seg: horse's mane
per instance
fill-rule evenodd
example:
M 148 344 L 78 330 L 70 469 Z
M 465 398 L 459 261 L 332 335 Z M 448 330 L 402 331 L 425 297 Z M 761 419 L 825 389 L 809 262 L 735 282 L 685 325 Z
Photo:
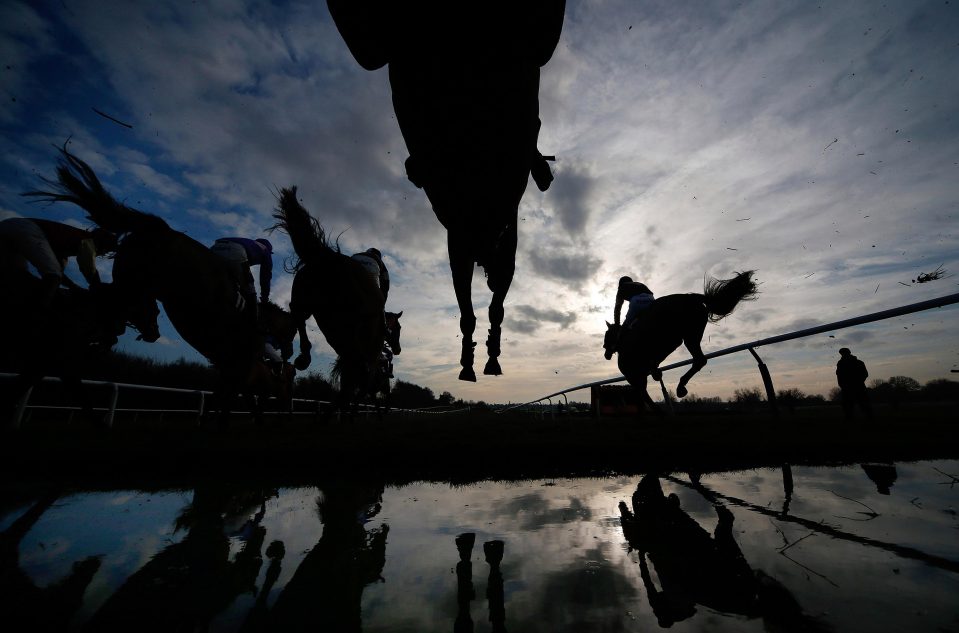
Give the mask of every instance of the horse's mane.
M 35 197 L 40 201 L 55 202 L 71 202 L 79 206 L 88 213 L 88 218 L 102 228 L 117 234 L 127 233 L 135 231 L 167 231 L 171 230 L 168 224 L 157 216 L 134 209 L 119 202 L 106 191 L 94 172 L 88 164 L 70 153 L 65 145 L 58 149 L 62 155 L 56 168 L 57 180 L 42 178 L 44 182 L 52 187 L 53 191 L 44 191 L 40 190 L 25 192 L 21 195 Z
M 272 216 L 279 221 L 268 230 L 272 232 L 278 229 L 289 235 L 295 252 L 295 257 L 291 258 L 291 265 L 285 267 L 288 272 L 296 272 L 312 260 L 334 253 L 339 253 L 339 245 L 331 245 L 322 226 L 299 202 L 296 196 L 297 186 L 280 189 L 279 204 Z

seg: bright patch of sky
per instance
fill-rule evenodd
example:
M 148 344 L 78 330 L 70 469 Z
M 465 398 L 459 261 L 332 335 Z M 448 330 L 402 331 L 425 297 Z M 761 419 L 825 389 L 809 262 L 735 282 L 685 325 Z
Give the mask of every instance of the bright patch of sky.
M 325 3 L 299 2 L 5 2 L 0 10 L 0 216 L 44 216 L 86 225 L 78 208 L 31 204 L 19 195 L 53 174 L 56 149 L 65 143 L 92 166 L 117 199 L 161 217 L 206 245 L 223 235 L 261 236 L 270 224 L 276 188 L 297 185 L 305 205 L 350 254 L 376 245 L 383 252 L 392 277 L 389 310 L 403 310 L 403 354 L 396 359 L 396 377 L 468 400 L 525 401 L 577 384 L 618 375 L 615 365 L 602 359 L 604 320 L 611 320 L 616 280 L 625 273 L 648 284 L 657 295 L 701 291 L 704 273 L 722 278 L 744 269 L 757 269 L 762 295 L 705 332 L 705 351 L 957 292 L 959 264 L 959 118 L 959 2 L 830 3 L 569 1 L 560 45 L 542 73 L 540 150 L 556 155 L 555 182 L 545 195 L 530 185 L 521 205 L 516 276 L 506 303 L 502 378 L 480 376 L 478 384 L 460 383 L 458 314 L 448 269 L 445 234 L 425 196 L 405 178 L 406 149 L 393 114 L 386 69 L 367 73 L 354 61 L 330 19 Z M 959 364 L 956 308 L 946 308 L 760 350 L 778 387 L 825 394 L 833 385 L 837 349 L 845 344 L 867 363 L 873 377 L 949 378 Z M 728 396 L 738 387 L 761 384 L 754 362 L 747 357 L 715 359 L 689 386 L 693 394 Z M 126 351 L 162 358 L 199 358 L 163 319 L 164 346 L 122 340 Z M 480 270 L 473 285 L 479 350 L 483 351 L 489 295 Z M 314 367 L 328 371 L 332 352 L 314 327 Z M 287 303 L 292 277 L 276 269 L 273 298 Z M 926 284 L 912 281 L 940 266 L 950 275 Z M 291 254 L 290 242 L 276 234 L 277 261 Z M 681 348 L 669 362 L 687 357 Z

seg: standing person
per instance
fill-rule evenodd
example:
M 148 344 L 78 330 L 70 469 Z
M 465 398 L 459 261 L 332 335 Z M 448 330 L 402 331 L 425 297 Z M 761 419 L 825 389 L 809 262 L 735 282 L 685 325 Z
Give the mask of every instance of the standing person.
M 622 276 L 619 281 L 614 310 L 614 323 L 619 326 L 622 305 L 625 300 L 629 305 L 623 325 L 624 329 L 630 327 L 638 313 L 652 305 L 655 299 L 651 290 L 644 284 L 633 281 L 629 276 Z
M 211 248 L 212 251 L 226 260 L 231 264 L 231 272 L 242 296 L 252 305 L 256 306 L 256 292 L 251 266 L 259 266 L 259 279 L 260 301 L 264 303 L 269 300 L 272 274 L 272 257 L 273 249 L 272 245 L 267 239 L 261 238 L 253 239 L 236 237 L 218 238 Z
M 366 251 L 352 255 L 350 258 L 359 263 L 365 268 L 376 285 L 380 290 L 383 296 L 385 306 L 390 286 L 390 280 L 388 271 L 383 261 L 382 256 L 379 250 L 375 248 L 369 248 Z
M 95 228 L 89 231 L 51 220 L 16 217 L 0 221 L 0 249 L 4 262 L 5 273 L 16 271 L 30 275 L 29 264 L 35 268 L 42 281 L 42 288 L 38 302 L 41 307 L 48 309 L 58 288 L 62 285 L 71 289 L 81 288 L 63 272 L 69 258 L 75 256 L 80 271 L 91 288 L 101 284 L 95 258 L 116 250 L 117 240 L 115 235 L 101 228 Z
M 865 382 L 868 376 L 868 372 L 864 362 L 852 354 L 849 348 L 843 347 L 839 351 L 841 357 L 837 364 L 836 372 L 838 385 L 841 390 L 841 400 L 846 420 L 852 420 L 855 416 L 855 408 L 857 403 L 867 418 L 872 417 L 872 410 L 868 398 Z

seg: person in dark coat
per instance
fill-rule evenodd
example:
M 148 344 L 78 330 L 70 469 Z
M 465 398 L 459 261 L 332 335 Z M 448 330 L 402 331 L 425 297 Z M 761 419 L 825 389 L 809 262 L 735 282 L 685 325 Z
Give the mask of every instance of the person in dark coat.
M 872 416 L 872 410 L 869 402 L 865 382 L 869 372 L 863 362 L 851 353 L 850 349 L 843 347 L 839 351 L 841 357 L 837 364 L 836 372 L 838 384 L 841 390 L 841 401 L 846 418 L 852 420 L 855 416 L 855 408 L 857 403 L 867 418 Z

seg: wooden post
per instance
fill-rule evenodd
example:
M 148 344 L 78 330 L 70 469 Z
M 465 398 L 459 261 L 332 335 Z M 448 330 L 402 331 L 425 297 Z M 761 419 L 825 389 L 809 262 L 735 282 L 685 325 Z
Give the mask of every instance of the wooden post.
M 766 392 L 767 400 L 769 404 L 774 418 L 778 418 L 778 407 L 774 387 L 767 367 L 752 347 L 749 347 L 748 350 L 753 356 L 757 362 Z

